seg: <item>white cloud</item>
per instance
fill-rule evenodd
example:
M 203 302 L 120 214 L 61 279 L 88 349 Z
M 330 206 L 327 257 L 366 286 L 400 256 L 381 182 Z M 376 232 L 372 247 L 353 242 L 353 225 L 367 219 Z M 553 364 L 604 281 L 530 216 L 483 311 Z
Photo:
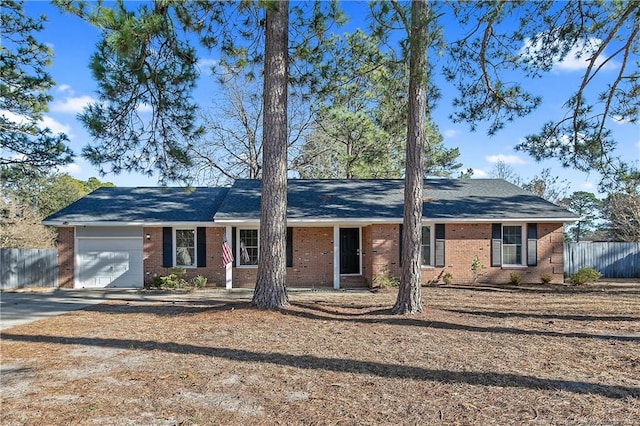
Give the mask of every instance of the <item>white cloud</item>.
M 40 128 L 49 128 L 53 134 L 61 133 L 65 133 L 70 139 L 73 136 L 71 131 L 71 127 L 60 122 L 49 116 L 44 116 L 40 122 Z
M 473 173 L 472 177 L 477 178 L 484 178 L 488 176 L 488 173 L 481 169 L 473 169 Z
M 49 128 L 51 132 L 55 134 L 60 133 L 65 133 L 70 139 L 72 135 L 71 131 L 71 127 L 60 122 L 49 116 L 44 115 L 38 123 L 38 127 L 42 128 Z M 11 112 L 7 110 L 0 110 L 0 114 L 2 115 L 10 121 L 14 123 L 21 124 L 25 124 L 30 122 L 30 119 L 28 117 L 16 114 Z
M 52 104 L 50 109 L 55 112 L 64 113 L 72 113 L 76 114 L 81 113 L 88 104 L 95 103 L 96 101 L 93 97 L 86 95 L 82 96 L 76 97 L 68 97 L 61 101 L 57 101 Z
M 444 131 L 443 135 L 448 138 L 452 138 L 458 135 L 459 131 L 453 129 L 449 129 Z
M 68 174 L 72 176 L 78 176 L 81 172 L 82 171 L 80 166 L 76 163 L 72 163 L 67 165 L 59 167 L 57 169 L 59 173 L 64 173 Z
M 5 118 L 11 122 L 19 124 L 23 124 L 28 122 L 28 118 L 24 116 L 18 115 L 7 110 L 0 110 L 0 115 L 4 116 Z
M 206 72 L 206 74 L 211 74 L 212 67 L 217 67 L 219 64 L 219 60 L 210 58 L 208 59 L 200 59 L 197 64 L 199 69 L 202 71 Z
M 502 162 L 506 164 L 515 164 L 519 165 L 526 164 L 526 161 L 516 155 L 509 155 L 500 154 L 496 155 L 491 155 L 485 156 L 485 160 L 491 163 L 495 163 Z
M 575 71 L 586 70 L 589 64 L 588 60 L 597 50 L 603 41 L 595 37 L 578 42 L 567 54 L 562 61 L 559 57 L 554 58 L 553 70 L 571 72 Z M 526 57 L 527 50 L 539 51 L 542 47 L 540 39 L 535 46 L 531 44 L 531 40 L 527 38 L 520 52 L 521 55 Z M 614 61 L 609 61 L 604 65 L 602 69 L 615 69 L 619 68 L 619 64 Z M 607 56 L 601 54 L 594 63 L 596 68 L 603 64 Z
M 153 111 L 152 106 L 146 103 L 142 103 L 137 107 L 136 111 L 140 113 L 149 113 Z
M 620 125 L 632 123 L 630 119 L 623 118 L 622 116 L 620 116 L 615 115 L 611 117 L 614 123 L 615 123 Z
M 62 93 L 68 93 L 72 96 L 74 92 L 71 86 L 67 84 L 61 84 L 56 87 L 56 91 Z
M 595 184 L 594 183 L 587 181 L 585 181 L 580 184 L 580 188 L 583 190 L 592 190 L 595 188 Z

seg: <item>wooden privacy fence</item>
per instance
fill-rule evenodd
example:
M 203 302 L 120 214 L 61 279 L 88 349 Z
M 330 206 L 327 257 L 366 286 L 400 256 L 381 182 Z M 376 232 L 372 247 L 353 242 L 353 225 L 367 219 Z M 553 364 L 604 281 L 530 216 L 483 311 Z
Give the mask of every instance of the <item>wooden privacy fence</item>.
M 27 287 L 58 287 L 58 276 L 57 253 L 56 249 L 24 249 L 0 248 L 0 289 L 3 290 L 15 289 Z
M 602 274 L 603 278 L 640 278 L 640 243 L 606 242 L 580 242 L 578 243 L 565 243 L 564 248 L 564 272 L 567 276 L 576 273 L 579 269 L 586 268 L 593 268 L 597 270 Z

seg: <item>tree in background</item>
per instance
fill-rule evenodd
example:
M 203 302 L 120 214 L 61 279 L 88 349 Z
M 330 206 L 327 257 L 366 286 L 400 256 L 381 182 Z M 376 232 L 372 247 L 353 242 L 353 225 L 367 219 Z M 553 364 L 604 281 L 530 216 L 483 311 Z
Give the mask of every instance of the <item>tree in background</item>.
M 488 176 L 497 179 L 503 179 L 555 204 L 564 205 L 564 201 L 569 187 L 569 182 L 565 180 L 560 180 L 558 176 L 553 176 L 549 168 L 543 169 L 539 175 L 535 175 L 531 180 L 527 181 L 517 174 L 511 166 L 503 161 L 497 161 Z
M 14 196 L 14 194 L 4 193 L 0 200 L 0 247 L 5 248 L 53 248 L 55 245 L 55 240 L 56 234 L 54 230 L 41 224 L 43 218 L 36 210 L 22 204 Z
M 572 241 L 577 242 L 582 238 L 592 234 L 596 228 L 598 219 L 600 218 L 600 211 L 603 205 L 602 201 L 597 198 L 593 193 L 582 191 L 577 191 L 563 201 L 562 205 L 566 205 L 568 209 L 582 218 L 568 227 L 566 233 Z
M 66 174 L 59 174 L 55 173 L 24 176 L 18 180 L 0 180 L 0 186 L 3 195 L 0 199 L 0 227 L 2 238 L 2 247 L 23 248 L 45 248 L 53 246 L 55 239 L 55 232 L 52 228 L 41 225 L 41 221 L 49 215 L 58 211 L 98 188 L 103 186 L 114 187 L 111 182 L 102 182 L 93 176 L 86 181 L 73 178 Z
M 495 163 L 493 167 L 489 172 L 489 177 L 496 179 L 502 179 L 514 184 L 515 185 L 522 186 L 522 180 L 521 178 L 510 165 L 501 160 Z
M 205 132 L 202 138 L 193 144 L 189 153 L 193 164 L 188 168 L 194 178 L 194 183 L 209 185 L 227 184 L 240 178 L 259 179 L 262 175 L 262 83 L 252 75 L 228 69 L 221 73 L 218 83 L 222 100 L 218 101 L 214 100 L 212 106 L 205 109 L 203 125 Z M 295 92 L 295 88 L 291 88 L 288 103 L 288 160 L 290 165 L 295 160 L 297 149 L 300 140 L 311 124 L 311 114 L 309 109 Z M 288 166 L 289 171 L 294 166 Z
M 316 116 L 313 129 L 305 138 L 300 155 L 293 168 L 304 178 L 400 178 L 404 176 L 405 164 L 406 124 L 407 119 L 408 55 L 398 54 L 391 49 L 380 49 L 381 38 L 374 34 L 368 35 L 358 28 L 355 32 L 332 36 L 325 44 L 328 53 L 320 70 L 322 83 L 312 103 Z M 443 146 L 442 139 L 436 124 L 427 119 L 425 132 L 429 135 L 424 146 L 424 176 L 449 176 L 462 165 L 456 162 L 459 152 L 457 148 L 450 149 Z
M 46 45 L 36 40 L 35 34 L 43 29 L 46 17 L 31 18 L 24 14 L 22 1 L 0 0 L 0 26 L 2 30 L 2 43 L 0 43 L 0 172 L 7 178 L 28 173 L 34 173 L 56 166 L 71 163 L 73 154 L 65 142 L 69 139 L 63 134 L 53 134 L 50 129 L 44 127 L 42 120 L 51 96 L 47 93 L 55 84 L 45 69 L 51 62 L 52 53 Z
M 625 193 L 615 193 L 609 195 L 603 203 L 603 217 L 606 222 L 605 225 L 606 235 L 610 241 L 635 242 L 640 242 L 640 194 L 636 193 L 629 194 Z
M 562 205 L 569 188 L 569 182 L 566 180 L 560 180 L 558 176 L 552 176 L 550 168 L 545 168 L 540 174 L 533 177 L 529 182 L 521 184 L 522 188 L 529 191 L 542 198 L 555 204 Z

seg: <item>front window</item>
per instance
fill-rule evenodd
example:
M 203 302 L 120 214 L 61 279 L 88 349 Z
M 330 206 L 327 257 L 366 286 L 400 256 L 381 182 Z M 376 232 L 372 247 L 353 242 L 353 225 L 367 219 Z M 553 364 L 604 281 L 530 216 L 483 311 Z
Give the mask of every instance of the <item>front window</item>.
M 522 265 L 522 226 L 503 226 L 502 263 L 505 265 Z
M 431 266 L 431 235 L 429 226 L 423 226 L 422 229 L 421 252 L 421 266 Z
M 191 229 L 177 229 L 175 232 L 176 249 L 175 254 L 175 266 L 192 267 L 196 265 L 196 257 L 195 253 L 196 241 L 195 230 Z
M 239 246 L 238 248 L 239 252 L 237 256 L 240 261 L 240 265 L 258 265 L 258 253 L 259 249 L 258 229 L 239 229 Z

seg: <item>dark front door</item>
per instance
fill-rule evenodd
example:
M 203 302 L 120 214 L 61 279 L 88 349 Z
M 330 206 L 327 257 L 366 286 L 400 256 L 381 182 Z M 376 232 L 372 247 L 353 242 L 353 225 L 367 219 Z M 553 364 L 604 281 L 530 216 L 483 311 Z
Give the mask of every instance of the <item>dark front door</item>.
M 340 274 L 360 274 L 360 253 L 359 228 L 340 228 Z

